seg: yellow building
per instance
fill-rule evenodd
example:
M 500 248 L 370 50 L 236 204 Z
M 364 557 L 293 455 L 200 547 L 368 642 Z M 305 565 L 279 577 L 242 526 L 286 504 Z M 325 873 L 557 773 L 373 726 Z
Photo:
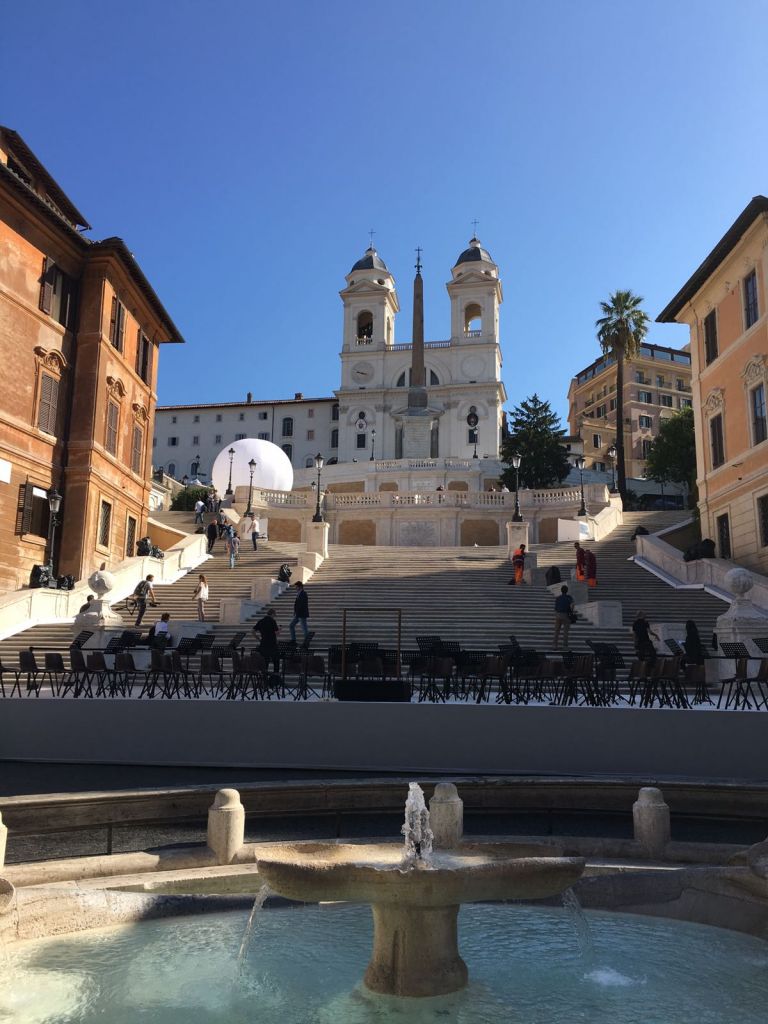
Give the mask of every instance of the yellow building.
M 716 540 L 718 555 L 735 560 L 759 572 L 768 573 L 768 420 L 765 412 L 768 389 L 768 325 L 766 283 L 768 276 L 768 198 L 759 195 L 751 201 L 716 246 L 658 317 L 659 322 L 689 324 L 697 456 L 697 472 L 702 534 Z
M 643 344 L 636 358 L 625 361 L 624 404 L 624 436 L 627 479 L 644 477 L 649 448 L 663 421 L 691 404 L 691 358 L 689 347 L 678 349 L 652 344 Z M 611 460 L 607 452 L 616 440 L 616 363 L 611 356 L 601 356 L 574 377 L 569 388 L 569 429 L 571 434 L 580 436 L 583 442 L 586 468 L 611 472 Z

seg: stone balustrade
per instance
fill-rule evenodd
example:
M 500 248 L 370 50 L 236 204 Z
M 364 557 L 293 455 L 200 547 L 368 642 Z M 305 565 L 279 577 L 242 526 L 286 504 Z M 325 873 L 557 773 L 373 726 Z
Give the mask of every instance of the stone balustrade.
M 399 459 L 379 460 L 374 463 L 376 472 L 387 471 L 430 470 L 440 469 L 455 470 L 468 470 L 472 468 L 472 460 L 468 459 L 434 458 L 436 459 Z

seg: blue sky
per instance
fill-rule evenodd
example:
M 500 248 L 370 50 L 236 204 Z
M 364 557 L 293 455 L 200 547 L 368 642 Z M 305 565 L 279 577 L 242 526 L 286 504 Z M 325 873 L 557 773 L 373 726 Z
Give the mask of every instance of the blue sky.
M 599 300 L 618 287 L 642 294 L 654 318 L 754 194 L 768 192 L 768 134 L 765 129 L 767 3 L 745 0 L 729 6 L 709 0 L 569 0 L 546 3 L 434 0 L 373 4 L 338 2 L 186 2 L 111 4 L 43 1 L 31 6 L 5 5 L 1 46 L 0 122 L 18 130 L 94 226 L 92 238 L 118 234 L 126 240 L 188 342 L 161 351 L 160 403 L 236 401 L 250 389 L 259 399 L 328 394 L 338 385 L 341 311 L 338 289 L 375 228 L 375 244 L 396 278 L 402 310 L 396 326 L 398 341 L 409 341 L 414 246 L 423 245 L 427 339 L 449 336 L 449 304 L 444 285 L 478 218 L 478 234 L 500 267 L 505 299 L 502 309 L 503 376 L 512 405 L 536 391 L 564 416 L 569 377 L 599 354 L 593 331 Z M 678 346 L 688 341 L 685 328 L 654 324 L 650 340 Z

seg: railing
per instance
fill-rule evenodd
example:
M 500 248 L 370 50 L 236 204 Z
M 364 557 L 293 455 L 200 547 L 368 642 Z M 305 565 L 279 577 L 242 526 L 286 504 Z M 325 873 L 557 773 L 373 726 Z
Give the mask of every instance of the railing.
M 382 508 L 405 507 L 433 507 L 514 509 L 515 493 L 496 491 L 490 492 L 444 490 L 446 491 L 397 491 L 326 494 L 326 508 L 378 507 Z M 558 489 L 535 491 L 522 490 L 519 495 L 521 507 L 556 505 L 572 508 L 580 504 L 581 494 L 580 489 Z
M 580 503 L 581 497 L 580 489 L 576 488 L 570 488 L 568 489 L 551 489 L 521 492 L 521 503 L 538 505 L 557 504 L 569 504 Z
M 483 332 L 480 330 L 465 330 L 464 335 L 467 338 L 478 338 L 482 336 Z
M 439 349 L 448 348 L 452 345 L 450 340 L 440 341 L 424 342 L 424 349 Z M 393 351 L 405 351 L 413 349 L 412 343 L 398 343 L 388 347 Z
M 472 469 L 472 460 L 464 459 L 398 459 L 380 460 L 375 462 L 375 468 L 376 472 L 389 471 L 400 471 L 434 469 L 467 470 Z
M 369 346 L 374 344 L 374 340 L 373 337 L 365 336 L 358 336 L 355 340 L 357 346 Z
M 257 503 L 260 499 L 263 504 L 273 506 L 309 507 L 308 495 L 291 492 L 268 490 L 260 489 L 255 492 L 254 497 Z

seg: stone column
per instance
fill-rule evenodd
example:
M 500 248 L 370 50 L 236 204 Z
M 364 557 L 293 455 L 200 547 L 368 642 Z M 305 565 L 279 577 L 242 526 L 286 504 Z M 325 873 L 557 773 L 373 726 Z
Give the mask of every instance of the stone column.
M 460 843 L 463 833 L 463 802 L 459 796 L 455 785 L 450 783 L 437 783 L 433 797 L 429 802 L 430 824 L 433 834 L 433 848 L 450 849 L 457 847 Z
M 524 521 L 523 523 L 508 521 L 506 524 L 507 540 L 508 557 L 510 561 L 514 552 L 523 542 L 528 548 L 528 543 L 529 523 Z
M 328 557 L 328 538 L 330 526 L 327 522 L 317 523 L 311 522 L 307 524 L 307 552 L 319 554 L 324 559 Z
M 222 789 L 217 792 L 213 804 L 208 811 L 207 844 L 215 856 L 218 864 L 228 864 L 233 862 L 235 856 L 244 843 L 245 814 L 237 789 Z
M 664 799 L 660 789 L 653 787 L 642 787 L 639 792 L 637 801 L 633 805 L 634 838 L 642 847 L 649 859 L 662 859 L 666 845 L 670 840 L 670 810 Z
M 0 813 L 0 869 L 4 866 L 6 848 L 8 832 L 8 828 L 2 823 L 2 816 Z

